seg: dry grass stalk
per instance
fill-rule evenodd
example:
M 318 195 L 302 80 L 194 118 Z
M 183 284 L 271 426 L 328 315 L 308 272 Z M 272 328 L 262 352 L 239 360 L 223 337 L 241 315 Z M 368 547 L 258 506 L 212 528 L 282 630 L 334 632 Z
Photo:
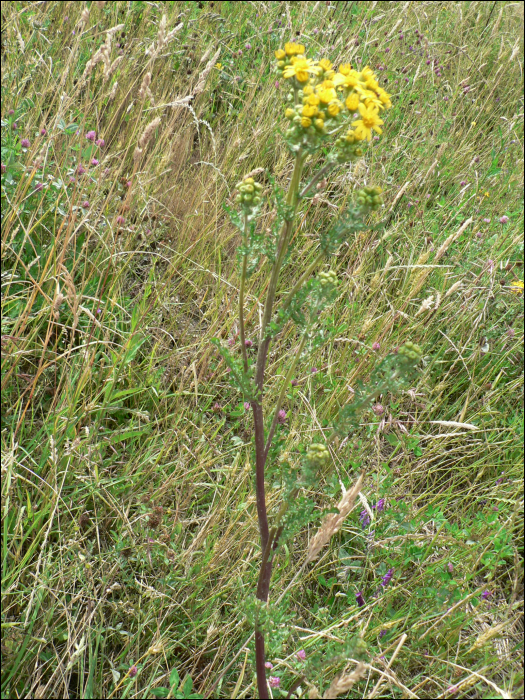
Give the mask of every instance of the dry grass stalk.
M 333 680 L 328 690 L 324 693 L 323 698 L 328 699 L 336 698 L 340 695 L 347 693 L 357 681 L 361 680 L 366 675 L 366 667 L 364 663 L 359 663 L 354 671 L 349 674 L 343 674 Z
M 309 562 L 315 559 L 323 547 L 340 528 L 347 516 L 354 507 L 356 499 L 361 489 L 364 477 L 364 472 L 362 472 L 354 486 L 345 493 L 342 498 L 337 507 L 339 512 L 327 515 L 317 533 L 310 544 L 309 550 L 306 561 Z
M 150 87 L 152 76 L 151 72 L 147 72 L 144 76 L 138 93 L 140 101 L 144 101 L 148 97 L 154 107 L 155 102 L 154 98 L 152 93 Z
M 454 283 L 446 293 L 444 298 L 448 298 L 451 295 L 456 291 L 462 287 L 463 283 L 462 281 L 457 281 L 459 282 Z
M 212 70 L 216 63 L 219 57 L 221 51 L 220 47 L 213 56 L 208 62 L 205 67 L 203 71 L 199 76 L 198 83 L 193 91 L 193 95 L 196 96 L 203 92 L 206 82 L 208 76 Z
M 154 132 L 161 123 L 161 119 L 162 118 L 158 117 L 153 120 L 145 127 L 144 131 L 139 139 L 138 143 L 133 155 L 133 160 L 138 160 L 141 156 L 144 149 L 152 138 Z

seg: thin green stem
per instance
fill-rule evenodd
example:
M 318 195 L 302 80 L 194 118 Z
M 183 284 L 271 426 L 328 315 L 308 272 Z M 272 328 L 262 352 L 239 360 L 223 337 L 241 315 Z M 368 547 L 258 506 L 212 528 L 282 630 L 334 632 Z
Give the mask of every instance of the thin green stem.
M 247 266 L 247 255 L 243 255 L 243 263 L 239 296 L 239 319 L 240 333 L 241 347 L 245 372 L 248 372 L 248 359 L 246 345 L 244 317 L 244 307 L 245 285 Z
M 306 340 L 305 334 L 303 335 L 299 347 L 296 351 L 288 372 L 282 385 L 281 391 L 276 404 L 273 420 L 268 434 L 265 449 L 265 459 L 267 457 L 279 418 L 279 414 L 285 394 L 290 382 L 298 360 L 302 353 Z

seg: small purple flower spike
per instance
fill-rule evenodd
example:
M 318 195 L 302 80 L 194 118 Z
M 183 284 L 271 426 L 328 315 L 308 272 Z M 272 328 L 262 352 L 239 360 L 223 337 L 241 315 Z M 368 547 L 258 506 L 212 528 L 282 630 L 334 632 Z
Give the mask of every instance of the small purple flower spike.
M 510 219 L 507 215 L 503 215 L 499 220 L 499 221 L 501 224 L 505 224 L 509 222 L 510 220 Z
M 385 505 L 386 503 L 385 498 L 380 498 L 377 503 L 375 507 L 376 507 L 377 512 L 381 512 L 385 509 Z
M 366 604 L 363 596 L 363 592 L 361 591 L 356 594 L 356 601 L 359 607 L 363 607 Z
M 248 402 L 244 402 L 244 406 L 245 410 L 249 410 L 251 408 L 251 404 Z
M 269 684 L 271 688 L 278 688 L 280 685 L 280 680 L 282 680 L 278 677 L 269 676 Z
M 306 654 L 305 650 L 299 650 L 296 654 L 297 658 L 300 660 L 304 661 L 306 658 Z
M 482 599 L 487 600 L 492 594 L 490 591 L 486 590 L 481 594 Z
M 26 138 L 22 138 L 24 139 L 21 139 L 20 143 L 23 148 L 29 148 L 30 146 L 30 141 Z
M 249 339 L 246 339 L 245 342 L 245 347 L 247 348 L 251 348 L 253 345 L 253 341 Z
M 391 579 L 393 575 L 394 569 L 390 568 L 382 579 L 382 584 L 380 584 L 384 587 L 387 586 Z
M 287 415 L 285 410 L 284 409 L 280 409 L 278 413 L 278 421 L 280 424 L 284 424 L 286 421 Z
M 134 664 L 128 671 L 128 677 L 133 678 L 137 675 L 138 671 L 137 667 Z
M 267 661 L 266 663 L 265 661 L 265 668 L 269 669 L 270 671 L 273 667 L 273 665 L 272 663 Z
M 368 513 L 366 510 L 362 510 L 360 514 L 359 518 L 361 522 L 361 525 L 363 529 L 367 527 L 370 523 L 370 518 Z
M 91 206 L 90 205 L 89 200 L 88 202 L 87 200 L 82 203 L 82 208 L 87 209 Z
M 88 131 L 86 134 L 86 139 L 90 141 L 95 142 L 96 136 L 96 132 L 94 131 Z

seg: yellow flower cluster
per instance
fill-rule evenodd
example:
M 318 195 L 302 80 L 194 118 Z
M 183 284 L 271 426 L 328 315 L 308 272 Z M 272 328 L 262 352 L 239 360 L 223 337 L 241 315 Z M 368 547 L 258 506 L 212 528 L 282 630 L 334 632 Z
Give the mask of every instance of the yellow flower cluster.
M 383 121 L 380 117 L 380 112 L 391 105 L 390 95 L 378 84 L 376 76 L 368 66 L 357 72 L 348 64 L 341 65 L 337 73 L 328 59 L 316 61 L 306 58 L 304 45 L 289 42 L 283 49 L 276 50 L 277 67 L 283 78 L 290 81 L 294 90 L 294 95 L 290 96 L 295 103 L 298 97 L 302 102 L 302 106 L 297 104 L 286 109 L 285 116 L 303 129 L 308 130 L 312 128 L 319 133 L 325 133 L 326 122 L 338 121 L 346 108 L 349 113 L 358 112 L 359 117 L 350 124 L 355 129 L 349 131 L 345 138 L 351 144 L 365 140 L 371 141 L 373 131 L 381 134 Z

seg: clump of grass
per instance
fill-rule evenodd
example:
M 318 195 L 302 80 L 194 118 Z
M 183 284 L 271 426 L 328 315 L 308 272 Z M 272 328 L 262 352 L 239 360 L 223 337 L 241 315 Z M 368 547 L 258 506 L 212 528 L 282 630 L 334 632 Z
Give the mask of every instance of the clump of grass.
M 367 649 L 365 676 L 345 692 L 351 695 L 412 693 L 420 697 L 521 696 L 522 488 L 522 200 L 519 5 L 483 3 L 409 6 L 400 17 L 400 4 L 290 4 L 288 15 L 278 3 L 171 3 L 163 6 L 119 3 L 5 5 L 2 65 L 2 504 L 3 543 L 2 693 L 10 697 L 190 695 L 243 698 L 254 694 L 255 671 L 243 601 L 253 589 L 259 562 L 247 416 L 209 339 L 235 337 L 239 329 L 232 320 L 238 285 L 234 251 L 240 241 L 222 206 L 231 184 L 261 166 L 283 184 L 290 175 L 287 153 L 275 133 L 275 77 L 269 70 L 274 51 L 291 36 L 312 46 L 313 58 L 371 65 L 394 98 L 387 138 L 373 142 L 366 163 L 320 187 L 307 212 L 311 226 L 294 232 L 295 253 L 309 266 L 318 254 L 316 233 L 368 179 L 369 167 L 385 191 L 385 230 L 360 232 L 352 246 L 339 251 L 334 267 L 343 287 L 334 309 L 335 335 L 296 376 L 284 398 L 288 453 L 323 428 L 377 361 L 409 336 L 426 349 L 424 375 L 401 397 L 382 395 L 353 438 L 332 451 L 337 475 L 312 490 L 319 513 L 350 487 L 356 469 L 368 468 L 361 502 L 304 576 L 293 581 L 314 531 L 301 535 L 283 551 L 273 599 L 287 591 L 289 620 L 277 621 L 282 651 L 268 660 L 286 695 L 295 676 L 321 646 L 334 662 L 319 669 L 317 688 L 358 672 L 356 662 L 344 669 L 336 659 L 345 628 L 357 629 Z M 245 288 L 247 339 L 258 337 L 260 275 Z M 284 332 L 270 358 L 269 401 L 278 399 L 279 359 L 294 339 Z M 86 66 L 118 25 L 111 41 L 110 64 L 122 57 L 105 83 L 103 61 L 82 81 Z M 134 173 L 133 152 L 148 122 L 162 118 Z M 165 35 L 183 23 L 172 42 L 150 60 L 166 13 Z M 202 92 L 195 94 L 204 68 L 221 47 Z M 269 503 L 278 503 L 282 484 L 276 479 L 269 484 Z M 436 263 L 436 254 L 451 235 L 451 244 Z M 150 94 L 138 95 L 148 72 Z

